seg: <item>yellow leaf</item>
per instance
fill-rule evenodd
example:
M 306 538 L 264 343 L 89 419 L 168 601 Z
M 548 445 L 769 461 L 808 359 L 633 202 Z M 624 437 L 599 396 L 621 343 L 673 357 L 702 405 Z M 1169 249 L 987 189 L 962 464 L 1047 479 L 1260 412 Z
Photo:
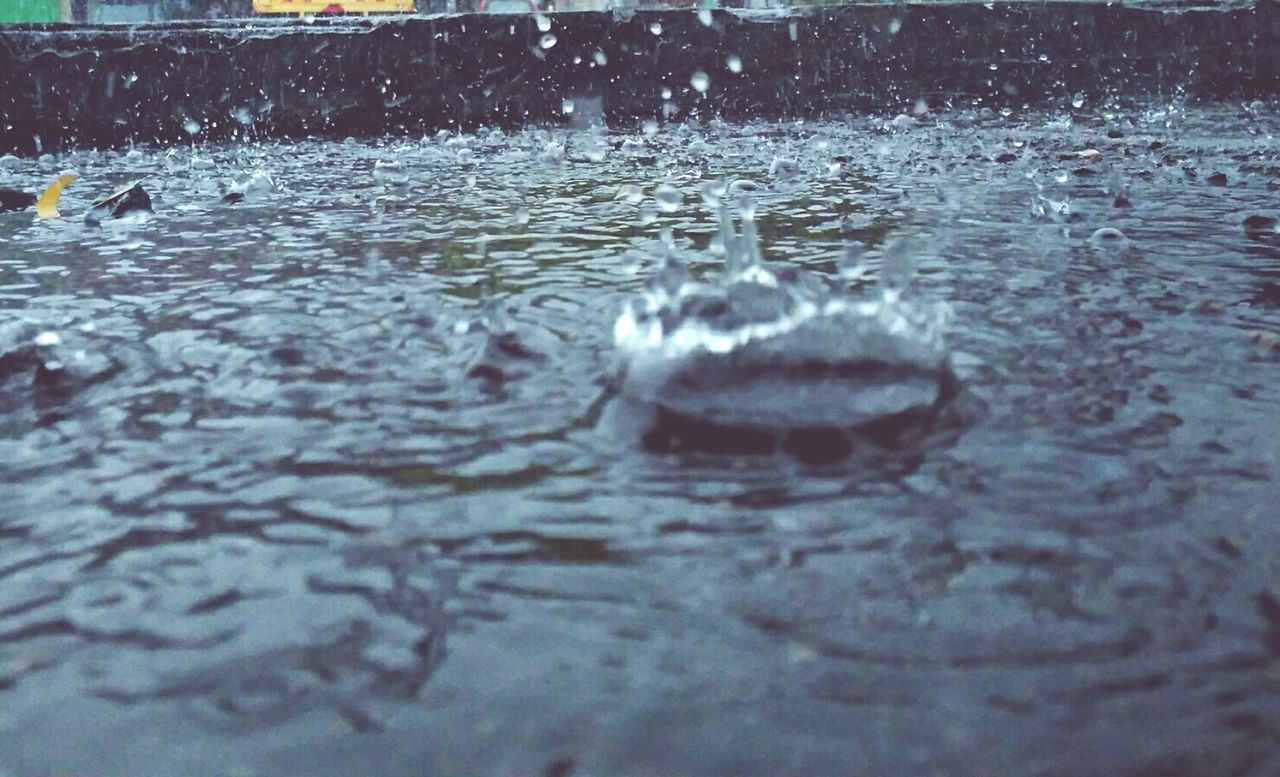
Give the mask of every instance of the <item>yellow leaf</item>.
M 41 218 L 47 219 L 58 218 L 60 214 L 57 208 L 63 189 L 78 177 L 72 174 L 67 174 L 59 177 L 49 185 L 40 196 L 37 202 L 37 215 Z

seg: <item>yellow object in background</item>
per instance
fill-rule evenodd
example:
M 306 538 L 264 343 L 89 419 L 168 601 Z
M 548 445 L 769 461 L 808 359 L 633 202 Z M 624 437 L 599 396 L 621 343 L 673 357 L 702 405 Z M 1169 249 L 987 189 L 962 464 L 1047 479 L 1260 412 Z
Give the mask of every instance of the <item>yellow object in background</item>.
M 49 185 L 39 197 L 37 201 L 37 214 L 40 218 L 47 219 L 57 218 L 61 215 L 57 208 L 58 202 L 64 189 L 78 177 L 73 174 L 67 174 L 59 177 Z
M 295 14 L 320 13 L 414 13 L 414 0 L 253 0 L 254 13 L 284 13 Z

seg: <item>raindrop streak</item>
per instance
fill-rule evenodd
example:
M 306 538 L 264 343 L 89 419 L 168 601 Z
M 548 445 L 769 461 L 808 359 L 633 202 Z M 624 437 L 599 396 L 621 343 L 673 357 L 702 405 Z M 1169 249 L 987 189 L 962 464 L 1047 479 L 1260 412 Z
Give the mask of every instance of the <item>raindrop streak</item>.
M 704 94 L 708 90 L 710 83 L 710 77 L 704 71 L 698 70 L 693 73 L 690 80 L 691 86 L 699 93 Z

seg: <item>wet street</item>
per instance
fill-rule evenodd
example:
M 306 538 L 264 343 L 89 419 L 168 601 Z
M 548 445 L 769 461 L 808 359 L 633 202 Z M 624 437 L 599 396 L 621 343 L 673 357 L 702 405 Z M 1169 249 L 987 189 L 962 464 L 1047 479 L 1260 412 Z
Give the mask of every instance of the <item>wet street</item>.
M 0 212 L 0 777 L 474 775 L 546 777 L 724 775 L 1272 775 L 1280 773 L 1280 356 L 1280 120 L 1270 105 L 1190 106 L 1176 102 L 1028 113 L 954 112 L 795 123 L 675 125 L 634 132 L 547 130 L 368 141 L 276 142 L 0 159 L 0 184 L 37 192 L 64 169 L 78 173 L 53 220 Z M 614 325 L 671 256 L 712 284 L 723 266 L 717 218 L 702 197 L 713 180 L 754 201 L 760 251 L 775 267 L 805 270 L 850 299 L 876 298 L 886 270 L 913 269 L 909 305 L 945 319 L 941 342 L 959 389 L 933 427 L 899 446 L 854 439 L 850 456 L 816 460 L 801 448 L 764 453 L 651 450 L 616 387 L 627 364 Z M 91 202 L 136 179 L 151 193 L 154 215 L 85 223 Z

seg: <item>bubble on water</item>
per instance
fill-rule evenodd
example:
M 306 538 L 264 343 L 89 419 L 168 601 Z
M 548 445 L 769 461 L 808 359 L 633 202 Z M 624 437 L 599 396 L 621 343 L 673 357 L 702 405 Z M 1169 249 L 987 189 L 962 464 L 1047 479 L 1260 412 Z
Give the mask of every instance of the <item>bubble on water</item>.
M 1085 102 L 1085 97 L 1083 92 L 1077 92 L 1073 95 L 1071 103 L 1074 108 L 1078 109 L 1082 108 Z
M 710 78 L 704 71 L 698 70 L 691 75 L 690 82 L 691 86 L 698 92 L 703 94 L 708 90 L 710 83 Z
M 1132 246 L 1132 242 L 1121 230 L 1111 227 L 1103 227 L 1096 230 L 1088 239 L 1088 243 L 1094 250 L 1124 252 Z
M 597 49 L 593 54 L 593 60 L 597 66 L 604 66 L 608 64 L 608 59 L 605 53 L 601 49 Z
M 726 60 L 726 66 L 729 71 L 736 74 L 742 72 L 743 66 L 741 58 L 736 55 L 729 55 Z
M 674 212 L 678 210 L 682 201 L 682 193 L 674 186 L 668 183 L 658 184 L 654 191 L 654 199 L 661 210 L 668 213 Z
M 620 187 L 614 198 L 616 200 L 622 200 L 634 205 L 639 203 L 644 199 L 643 191 L 639 186 L 632 184 L 625 184 Z
M 542 35 L 539 41 L 540 48 L 546 50 L 556 45 L 557 41 L 557 37 L 551 33 L 547 33 Z
M 713 22 L 713 17 L 710 9 L 706 8 L 700 8 L 697 12 L 697 17 L 699 21 L 703 26 L 710 27 Z
M 399 186 L 409 184 L 409 178 L 398 160 L 392 159 L 388 160 L 377 160 L 374 165 L 373 174 L 374 179 L 386 184 Z
M 563 98 L 561 108 L 563 114 L 568 115 L 574 112 L 575 105 L 573 100 L 568 98 Z
M 1042 63 L 1048 63 L 1050 60 L 1049 56 L 1043 53 L 1038 56 L 1038 61 Z
M 535 22 L 537 27 L 540 32 L 545 33 L 550 31 L 552 25 L 551 20 L 548 16 L 539 13 L 535 15 Z
M 199 122 L 193 119 L 189 118 L 183 122 L 183 129 L 189 136 L 194 137 L 201 132 L 201 126 Z
M 654 21 L 656 22 L 651 23 L 649 27 L 650 32 L 654 35 L 657 36 L 661 35 L 663 28 L 660 22 Z

